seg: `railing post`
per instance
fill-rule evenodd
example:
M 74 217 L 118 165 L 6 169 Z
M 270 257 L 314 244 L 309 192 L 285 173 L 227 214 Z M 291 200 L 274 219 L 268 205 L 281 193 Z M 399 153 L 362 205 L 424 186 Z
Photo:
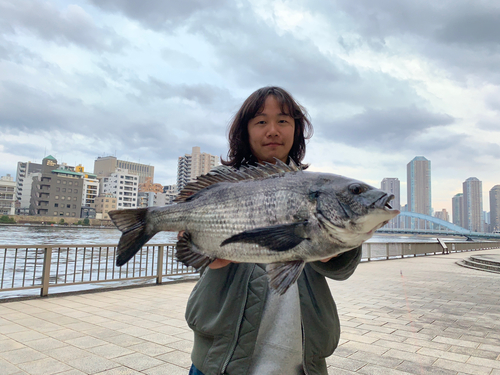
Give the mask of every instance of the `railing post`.
M 386 259 L 389 260 L 389 245 L 387 242 L 386 247 Z
M 164 245 L 159 245 L 158 250 L 157 269 L 157 273 L 156 284 L 162 284 L 163 269 L 164 249 Z
M 44 297 L 48 295 L 49 284 L 50 280 L 51 259 L 52 253 L 52 248 L 53 247 L 49 246 L 44 248 L 44 258 L 42 276 L 42 280 L 41 297 Z

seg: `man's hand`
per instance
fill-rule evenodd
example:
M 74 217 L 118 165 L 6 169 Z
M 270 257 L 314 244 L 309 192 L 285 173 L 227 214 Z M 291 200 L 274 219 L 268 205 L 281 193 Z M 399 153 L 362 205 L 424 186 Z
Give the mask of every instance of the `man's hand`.
M 208 267 L 211 269 L 217 269 L 222 268 L 226 266 L 231 263 L 231 261 L 223 259 L 217 259 L 210 263 Z M 177 236 L 177 238 L 179 241 L 182 237 L 184 233 L 184 231 L 180 231 Z

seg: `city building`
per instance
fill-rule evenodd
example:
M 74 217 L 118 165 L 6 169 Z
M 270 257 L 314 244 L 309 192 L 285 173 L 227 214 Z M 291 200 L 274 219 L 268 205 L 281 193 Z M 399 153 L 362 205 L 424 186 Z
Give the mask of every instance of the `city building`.
M 139 183 L 139 192 L 154 192 L 159 193 L 163 192 L 163 187 L 161 184 L 157 183 L 153 183 L 151 177 L 147 177 L 145 182 L 143 183 Z
M 94 174 L 96 174 L 98 178 L 108 177 L 118 169 L 124 170 L 128 170 L 129 175 L 130 174 L 139 176 L 138 182 L 142 183 L 146 182 L 146 178 L 150 177 L 152 182 L 154 179 L 154 166 L 147 165 L 138 163 L 120 160 L 113 156 L 108 156 L 104 157 L 99 157 L 95 160 L 94 165 Z
M 110 194 L 117 198 L 117 209 L 132 208 L 136 208 L 137 204 L 139 176 L 130 173 L 125 169 L 117 168 L 115 172 L 113 172 L 107 177 L 102 178 L 100 186 L 100 195 Z
M 491 232 L 500 232 L 500 185 L 496 185 L 489 191 L 490 213 L 490 222 Z
M 5 176 L 0 177 L 0 215 L 15 215 L 16 199 L 16 183 L 13 179 L 9 173 Z
M 42 168 L 42 164 L 35 163 L 29 162 L 17 162 L 16 183 L 16 198 L 19 203 L 19 213 L 23 214 L 27 214 L 29 210 L 30 203 L 31 197 L 31 190 L 32 180 L 35 176 L 39 177 Z
M 474 177 L 469 177 L 463 184 L 463 208 L 464 228 L 476 232 L 483 232 L 484 230 L 482 195 L 482 182 Z
M 75 167 L 75 171 L 81 173 L 84 177 L 82 193 L 82 207 L 91 207 L 95 203 L 95 199 L 99 196 L 99 180 L 95 174 L 86 172 L 85 173 L 84 168 L 81 164 Z M 81 217 L 86 217 L 85 215 Z
M 178 193 L 177 186 L 176 184 L 171 184 L 173 185 L 166 185 L 163 187 L 163 191 L 165 194 L 165 203 L 164 205 L 172 204 L 174 199 L 177 197 Z
M 112 194 L 103 194 L 95 198 L 95 202 L 93 205 L 95 209 L 97 219 L 110 220 L 108 212 L 117 209 L 117 198 Z
M 463 214 L 463 193 L 457 193 L 452 199 L 452 220 L 453 224 L 463 227 L 464 223 Z
M 432 215 L 431 192 L 431 161 L 422 156 L 417 156 L 407 164 L 407 189 L 408 211 L 411 212 L 419 213 L 431 216 Z M 425 228 L 425 224 L 422 220 L 412 219 L 411 222 L 411 228 L 414 229 Z
M 205 153 L 201 153 L 200 147 L 192 147 L 192 153 L 179 157 L 178 162 L 177 185 L 178 191 L 181 191 L 187 183 L 194 180 L 200 175 L 208 173 L 210 170 L 219 165 L 219 157 L 217 156 Z
M 434 213 L 434 217 L 435 217 L 442 220 L 450 222 L 449 221 L 449 214 L 446 209 L 443 208 L 441 211 L 438 211 Z
M 42 167 L 40 175 L 34 177 L 31 190 L 31 198 L 29 211 L 31 215 L 46 216 L 75 217 L 80 217 L 81 213 L 82 193 L 83 187 L 84 175 L 75 171 L 75 167 L 71 167 L 64 163 L 58 164 L 55 158 L 50 155 L 42 159 Z
M 394 209 L 401 210 L 400 197 L 400 182 L 398 178 L 384 178 L 381 183 L 381 190 L 394 195 L 396 197 L 389 203 Z M 398 216 L 393 219 L 389 221 L 389 223 L 384 227 L 389 228 L 400 228 L 399 222 L 400 218 Z

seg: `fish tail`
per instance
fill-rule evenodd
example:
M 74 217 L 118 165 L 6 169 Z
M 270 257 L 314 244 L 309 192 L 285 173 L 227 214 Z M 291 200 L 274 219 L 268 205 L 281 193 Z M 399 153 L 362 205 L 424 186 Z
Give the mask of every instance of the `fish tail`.
M 157 233 L 150 230 L 151 226 L 147 224 L 149 213 L 149 208 L 140 208 L 138 209 L 130 209 L 109 211 L 109 215 L 111 219 L 116 226 L 122 233 L 121 237 L 118 244 L 117 251 L 116 266 L 122 266 L 127 262 L 141 249 L 143 245 L 153 237 Z

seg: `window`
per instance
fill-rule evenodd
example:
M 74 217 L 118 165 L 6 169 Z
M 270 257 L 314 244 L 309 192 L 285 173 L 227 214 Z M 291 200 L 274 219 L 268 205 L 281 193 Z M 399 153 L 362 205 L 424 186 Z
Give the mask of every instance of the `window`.
M 61 200 L 65 200 L 65 197 L 63 196 L 61 196 Z
M 56 187 L 56 192 L 59 192 L 60 190 L 60 188 L 58 187 Z
M 66 192 L 66 188 L 62 188 L 62 192 Z
M 73 217 L 77 216 L 76 215 L 76 213 L 74 212 L 70 215 Z
M 68 185 L 72 185 L 74 183 L 70 181 L 68 184 Z
M 68 193 L 71 193 L 72 191 L 72 189 L 70 187 L 68 190 Z
M 74 203 L 72 206 L 73 209 L 76 209 L 76 205 Z
M 77 197 L 74 197 L 73 200 L 76 201 L 77 199 Z
M 61 182 L 64 184 L 68 183 L 64 180 Z
M 57 183 L 60 183 L 62 181 L 59 179 L 58 178 Z
M 70 200 L 71 200 L 71 196 L 68 196 L 67 199 Z
M 78 190 L 76 189 L 74 189 L 74 193 L 78 193 Z
M 64 214 L 65 213 L 61 212 L 60 211 L 59 216 L 64 216 Z
M 107 202 L 109 202 L 109 199 L 104 200 Z
M 58 207 L 58 203 L 56 203 L 55 202 L 54 207 Z
M 71 214 L 68 212 L 67 211 L 66 216 L 69 216 Z
M 67 208 L 71 208 L 71 205 L 69 204 L 66 205 Z

